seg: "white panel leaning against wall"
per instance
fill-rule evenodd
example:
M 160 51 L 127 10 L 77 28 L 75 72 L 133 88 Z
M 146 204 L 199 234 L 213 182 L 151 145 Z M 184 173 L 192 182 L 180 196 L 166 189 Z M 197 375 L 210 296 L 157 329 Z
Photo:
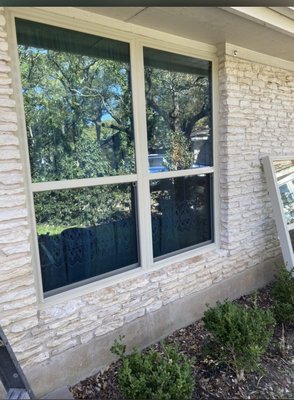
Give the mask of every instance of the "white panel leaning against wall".
M 294 156 L 280 157 L 271 157 L 267 156 L 262 158 L 262 162 L 267 182 L 269 193 L 271 200 L 281 247 L 285 264 L 290 271 L 294 266 Z

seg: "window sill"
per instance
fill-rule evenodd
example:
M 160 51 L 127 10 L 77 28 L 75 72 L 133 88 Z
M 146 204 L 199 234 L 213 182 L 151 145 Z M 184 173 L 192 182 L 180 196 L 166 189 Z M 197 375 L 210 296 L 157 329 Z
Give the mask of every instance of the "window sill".
M 212 243 L 210 244 L 175 255 L 156 262 L 149 268 L 144 268 L 140 267 L 124 272 L 116 274 L 102 280 L 98 280 L 67 291 L 56 294 L 44 299 L 38 303 L 38 310 L 43 310 L 51 307 L 98 291 L 108 287 L 113 286 L 127 280 L 143 277 L 143 276 L 166 267 L 173 264 L 182 262 L 190 258 L 218 249 L 217 243 Z

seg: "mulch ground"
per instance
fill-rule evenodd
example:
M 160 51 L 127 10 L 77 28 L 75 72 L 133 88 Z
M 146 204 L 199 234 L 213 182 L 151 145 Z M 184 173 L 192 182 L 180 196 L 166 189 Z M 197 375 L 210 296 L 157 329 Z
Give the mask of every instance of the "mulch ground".
M 262 357 L 261 370 L 257 373 L 246 373 L 244 381 L 238 382 L 234 373 L 229 367 L 223 364 L 218 364 L 216 360 L 208 359 L 203 353 L 203 348 L 209 337 L 208 333 L 204 328 L 201 320 L 176 331 L 165 339 L 167 343 L 178 343 L 181 352 L 195 358 L 193 369 L 196 383 L 193 398 L 198 400 L 205 399 L 294 399 L 294 327 L 288 326 L 283 330 L 281 325 L 276 325 L 274 336 L 266 354 Z M 70 389 L 75 399 L 120 400 L 124 400 L 118 389 L 117 373 L 120 365 L 119 361 L 112 364 L 105 370 L 78 383 Z M 260 290 L 255 294 L 257 303 L 261 307 L 266 309 L 272 305 L 269 286 Z M 253 294 L 239 298 L 237 302 L 249 306 L 253 304 Z M 154 344 L 155 348 L 159 348 L 159 344 Z

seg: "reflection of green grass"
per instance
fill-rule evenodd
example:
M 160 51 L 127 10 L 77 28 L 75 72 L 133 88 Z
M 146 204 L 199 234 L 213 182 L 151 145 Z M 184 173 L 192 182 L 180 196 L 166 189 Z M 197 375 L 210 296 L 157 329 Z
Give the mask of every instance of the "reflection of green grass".
M 57 226 L 46 224 L 38 224 L 37 227 L 37 234 L 40 235 L 47 234 L 51 235 L 55 235 L 59 234 L 66 229 L 71 228 L 68 226 Z

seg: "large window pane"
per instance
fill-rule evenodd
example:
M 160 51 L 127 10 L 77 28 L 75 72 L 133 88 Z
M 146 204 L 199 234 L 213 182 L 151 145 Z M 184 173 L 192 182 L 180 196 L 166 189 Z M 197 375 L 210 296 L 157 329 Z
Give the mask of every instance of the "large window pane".
M 180 170 L 208 166 L 212 166 L 212 128 L 211 105 L 211 63 L 194 58 L 148 48 L 144 48 L 145 82 L 146 109 L 149 159 L 149 172 L 161 172 L 169 170 Z
M 185 177 L 158 180 L 154 180 L 150 182 L 151 196 L 152 234 L 153 238 L 153 254 L 155 258 L 170 253 L 201 244 L 205 242 L 212 241 L 212 231 L 211 220 L 212 222 L 211 197 L 212 179 L 211 175 L 203 175 L 199 176 Z
M 73 283 L 104 274 L 124 267 L 133 265 L 138 263 L 136 228 L 135 199 L 135 190 L 132 184 L 114 185 L 53 191 L 35 193 L 34 196 L 38 238 L 44 292 Z
M 293 229 L 289 231 L 290 238 L 292 246 L 293 251 L 294 253 L 294 229 Z
M 289 225 L 294 223 L 294 160 L 274 160 L 273 164 L 281 198 L 283 207 L 284 214 L 286 218 L 287 224 Z
M 123 42 L 28 21 L 17 19 L 16 25 L 22 84 L 32 177 L 33 182 L 51 181 L 127 174 L 135 172 L 134 140 L 130 74 L 129 45 Z

